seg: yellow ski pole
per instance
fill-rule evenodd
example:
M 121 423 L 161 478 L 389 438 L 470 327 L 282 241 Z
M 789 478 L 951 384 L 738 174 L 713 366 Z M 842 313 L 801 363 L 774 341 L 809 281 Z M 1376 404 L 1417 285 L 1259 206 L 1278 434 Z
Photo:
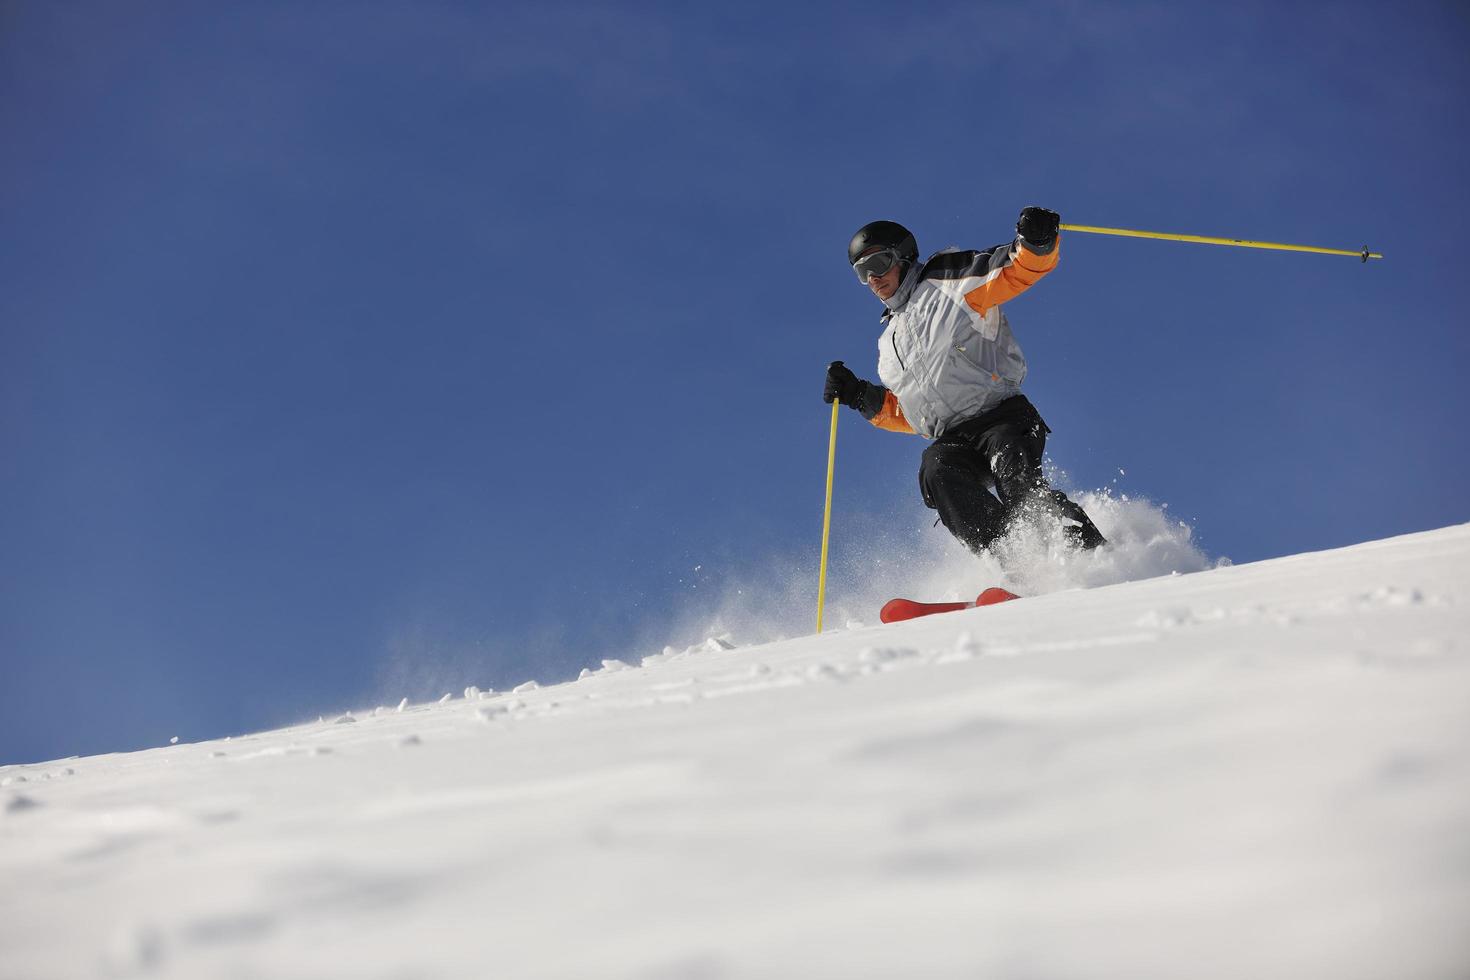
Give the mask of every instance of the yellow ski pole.
M 1383 259 L 1383 254 L 1369 251 L 1366 247 L 1358 251 L 1279 243 L 1185 234 L 1166 233 L 1106 227 L 1070 224 L 1060 224 L 1061 230 L 1095 234 L 1189 242 L 1273 250 L 1294 251 L 1359 257 L 1364 264 L 1370 259 Z
M 823 529 L 821 551 L 816 629 L 818 634 L 822 631 L 829 546 L 837 430 L 840 402 L 835 399 L 832 404 L 831 429 L 829 447 Z

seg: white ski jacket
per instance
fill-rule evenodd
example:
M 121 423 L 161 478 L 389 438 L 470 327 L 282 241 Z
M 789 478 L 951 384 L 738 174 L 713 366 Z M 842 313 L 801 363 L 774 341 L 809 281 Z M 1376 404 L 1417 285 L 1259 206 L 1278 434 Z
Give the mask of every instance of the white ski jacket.
M 882 407 L 869 420 L 879 427 L 936 438 L 955 425 L 985 412 L 1019 392 L 1027 370 L 1025 358 L 999 305 L 1024 291 L 1057 265 L 1059 242 L 1041 254 L 1019 236 L 1013 243 L 984 251 L 943 250 L 909 271 L 884 316 L 885 328 L 879 340 L 878 374 L 886 390 Z

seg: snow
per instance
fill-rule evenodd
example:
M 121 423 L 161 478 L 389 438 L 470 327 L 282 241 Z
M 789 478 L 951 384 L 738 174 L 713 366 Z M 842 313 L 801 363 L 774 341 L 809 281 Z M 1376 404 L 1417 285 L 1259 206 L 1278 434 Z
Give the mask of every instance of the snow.
M 579 680 L 416 705 L 327 713 L 320 722 L 229 739 L 0 769 L 0 977 L 555 977 L 1442 978 L 1470 975 L 1470 625 L 1470 525 L 1249 565 L 1212 568 L 1163 522 L 1156 530 L 1182 573 L 1105 586 L 1099 580 L 1133 577 L 1141 552 L 1127 547 L 1056 573 L 1039 559 L 1024 574 L 1063 589 L 998 606 L 743 647 L 736 632 L 585 672 Z M 851 620 L 876 618 L 854 601 Z
M 933 528 L 935 514 L 914 500 L 906 520 L 885 512 L 872 526 L 856 526 L 849 515 L 835 539 L 842 544 L 830 574 L 825 622 L 855 629 L 877 622 L 879 608 L 896 594 L 931 601 L 971 601 L 987 587 L 1002 586 L 1025 596 L 1096 587 L 1166 575 L 1190 573 L 1230 564 L 1228 559 L 1211 560 L 1199 545 L 1189 524 L 1170 515 L 1166 505 L 1112 491 L 1071 491 L 1069 495 L 1083 505 L 1109 540 L 1109 548 L 1080 554 L 1066 545 L 1058 529 L 1024 526 L 997 544 L 996 555 L 977 559 L 942 530 Z M 758 581 L 736 580 L 719 593 L 694 595 L 674 619 L 661 618 L 649 627 L 648 646 L 664 643 L 670 635 L 702 639 L 692 646 L 776 641 L 808 634 L 814 626 L 817 577 L 815 567 L 774 567 Z M 664 656 L 692 648 L 681 644 L 663 647 Z M 627 660 L 652 665 L 659 654 Z M 1065 474 L 1052 472 L 1056 485 L 1067 485 Z

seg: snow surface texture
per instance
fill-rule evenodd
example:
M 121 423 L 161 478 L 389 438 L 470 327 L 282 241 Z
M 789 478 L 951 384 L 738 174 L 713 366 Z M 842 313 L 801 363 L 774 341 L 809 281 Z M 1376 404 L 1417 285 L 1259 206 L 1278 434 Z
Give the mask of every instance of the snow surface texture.
M 0 977 L 568 977 L 1407 978 L 1470 977 L 1470 524 L 1336 551 L 1039 597 L 889 626 L 841 629 L 770 645 L 737 648 L 721 637 L 632 664 L 612 660 L 575 682 L 500 693 L 468 688 L 447 701 L 371 708 L 261 735 L 0 769 Z

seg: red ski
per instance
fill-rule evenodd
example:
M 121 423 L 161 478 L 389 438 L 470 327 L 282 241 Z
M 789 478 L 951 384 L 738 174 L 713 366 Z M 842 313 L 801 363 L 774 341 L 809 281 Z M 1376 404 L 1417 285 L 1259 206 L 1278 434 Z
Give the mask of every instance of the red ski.
M 893 599 L 886 603 L 880 612 L 880 620 L 884 623 L 891 623 L 939 613 L 990 605 L 1016 599 L 1021 597 L 1002 588 L 994 587 L 985 590 L 972 602 L 952 602 L 926 603 L 900 598 Z

